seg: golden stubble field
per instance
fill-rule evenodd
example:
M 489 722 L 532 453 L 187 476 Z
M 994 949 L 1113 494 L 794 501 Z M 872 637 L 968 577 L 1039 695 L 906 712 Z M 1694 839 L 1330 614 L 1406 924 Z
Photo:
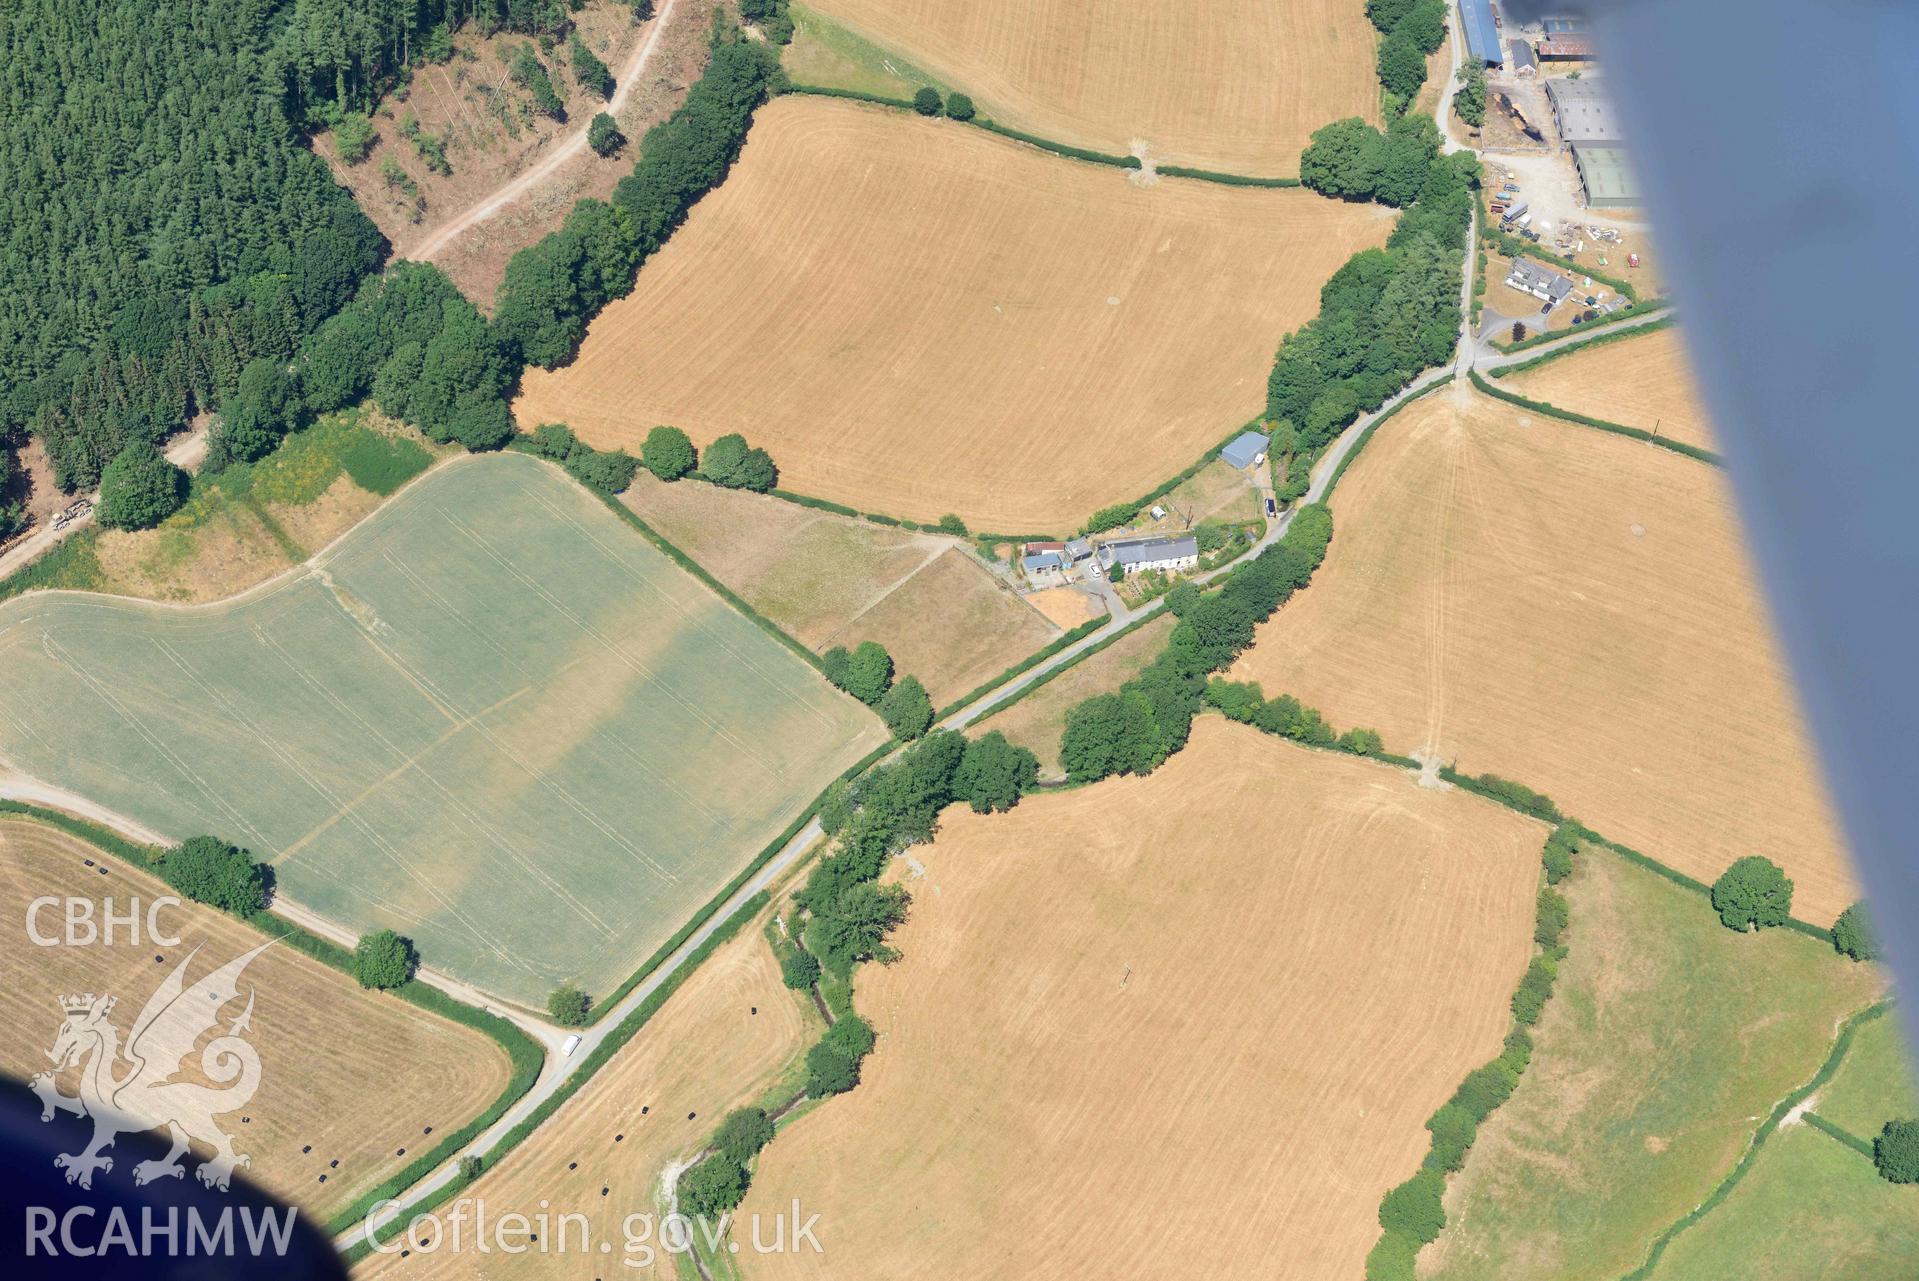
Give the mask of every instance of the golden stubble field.
M 542 1126 L 461 1194 L 466 1226 L 457 1249 L 449 1232 L 422 1228 L 417 1240 L 431 1247 L 402 1258 L 403 1240 L 356 1266 L 354 1276 L 420 1278 L 676 1276 L 671 1256 L 658 1248 L 664 1169 L 699 1152 L 730 1108 L 745 1104 L 815 1038 L 821 1024 L 802 997 L 782 987 L 776 962 L 755 921 L 701 964 L 626 1046 Z M 512 1213 L 549 1216 L 549 1228 L 518 1257 L 478 1251 L 472 1228 L 482 1202 L 487 1222 Z M 562 1214 L 585 1215 L 589 1240 L 582 1250 L 577 1219 L 561 1233 Z M 448 1223 L 452 1205 L 438 1211 Z
M 261 1059 L 260 1084 L 248 1103 L 218 1119 L 240 1152 L 252 1157 L 244 1176 L 298 1205 L 320 1222 L 399 1168 L 432 1145 L 435 1136 L 464 1124 L 497 1098 L 509 1078 L 508 1056 L 491 1038 L 386 995 L 362 991 L 350 978 L 284 946 L 275 946 L 250 963 L 240 977 L 240 991 L 255 993 L 250 1040 Z M 192 903 L 160 909 L 158 924 L 178 945 L 157 944 L 145 936 L 145 914 L 156 897 L 173 893 L 164 884 L 72 836 L 28 819 L 0 818 L 0 907 L 11 926 L 3 952 L 8 980 L 0 986 L 0 1072 L 22 1080 L 49 1067 L 47 1054 L 63 1021 L 59 997 L 87 993 L 113 995 L 118 1003 L 109 1019 L 125 1037 L 149 996 L 188 953 L 200 949 L 185 975 L 189 985 L 264 941 L 259 933 L 218 912 Z M 136 944 L 121 925 L 112 946 L 37 946 L 25 931 L 29 903 L 46 895 L 94 900 L 96 923 L 108 907 L 123 918 L 138 898 L 143 934 Z M 62 935 L 59 906 L 38 915 L 42 936 Z M 186 1056 L 180 1078 L 205 1082 L 198 1051 Z M 224 1006 L 219 1034 L 243 1011 L 242 1001 Z M 72 1096 L 79 1068 L 60 1074 L 61 1090 Z M 130 1171 L 118 1163 L 104 1179 L 122 1181 Z M 212 1155 L 196 1145 L 193 1159 Z
M 1796 879 L 1795 915 L 1826 925 L 1857 895 L 1839 833 L 1747 558 L 1727 482 L 1720 470 L 1652 446 L 1548 418 L 1479 396 L 1441 393 L 1414 404 L 1381 429 L 1341 483 L 1333 502 L 1339 533 L 1315 582 L 1271 619 L 1231 674 L 1318 705 L 1335 724 L 1375 726 L 1393 751 L 1431 751 L 1469 773 L 1490 771 L 1536 787 L 1598 831 L 1710 883 L 1738 856 L 1766 854 Z
M 953 511 L 974 529 L 1016 534 L 1074 528 L 1097 508 L 1145 492 L 1262 409 L 1270 363 L 1280 336 L 1315 314 L 1321 285 L 1354 251 L 1384 243 L 1391 211 L 1330 201 L 1303 190 L 1236 189 L 1178 179 L 1137 187 L 1121 171 L 1070 161 L 949 121 L 931 121 L 857 103 L 784 97 L 761 109 L 736 169 L 641 272 L 634 292 L 598 316 L 576 361 L 555 373 L 529 368 L 513 410 L 521 424 L 564 421 L 595 446 L 635 448 L 654 424 L 678 424 L 700 445 L 736 430 L 773 454 L 784 488 L 928 522 Z
M 1681 442 L 1708 448 L 1716 447 L 1710 419 L 1698 389 L 1679 329 L 1667 328 L 1650 334 L 1611 342 L 1553 360 L 1537 368 L 1501 380 L 1499 385 L 1518 394 L 1592 417 L 1654 431 Z
M 1166 162 L 1266 176 L 1296 173 L 1299 153 L 1317 127 L 1348 115 L 1377 119 L 1379 96 L 1374 64 L 1378 38 L 1361 5 L 1343 0 L 1290 0 L 1282 5 L 1242 0 L 1204 0 L 1180 5 L 1144 6 L 1115 0 L 815 0 L 811 6 L 875 43 L 896 51 L 974 98 L 981 112 L 1004 124 L 1069 143 L 1123 154 L 1141 140 L 1152 157 Z
M 1472 1068 L 1497 1053 L 1510 1021 L 1508 997 L 1526 963 L 1543 828 L 1462 793 L 1422 789 L 1404 772 L 1308 750 L 1206 716 L 1186 749 L 1154 774 L 1027 800 L 1008 816 L 948 812 L 939 840 L 914 852 L 924 867 L 896 966 L 862 970 L 857 1001 L 880 1035 L 858 1089 L 798 1121 L 766 1150 L 742 1213 L 771 1213 L 795 1197 L 819 1216 L 822 1252 L 752 1259 L 752 1277 L 1100 1278 L 1199 1274 L 1299 1278 L 1357 1276 L 1376 1237 L 1378 1198 L 1417 1169 L 1428 1139 L 1422 1124 Z

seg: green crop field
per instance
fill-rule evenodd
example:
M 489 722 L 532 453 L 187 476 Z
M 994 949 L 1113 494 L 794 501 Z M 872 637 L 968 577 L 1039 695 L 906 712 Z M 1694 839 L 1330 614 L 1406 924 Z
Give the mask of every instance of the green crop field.
M 1604 851 L 1582 854 L 1578 871 L 1564 886 L 1573 912 L 1556 992 L 1536 1032 L 1533 1062 L 1511 1099 L 1486 1124 L 1447 1196 L 1448 1226 L 1421 1258 L 1421 1277 L 1452 1281 L 1548 1276 L 1560 1281 L 1616 1281 L 1641 1265 L 1656 1237 L 1709 1196 L 1739 1162 L 1754 1133 L 1780 1100 L 1809 1081 L 1828 1057 L 1841 1020 L 1878 998 L 1883 980 L 1873 967 L 1850 963 L 1818 940 L 1780 929 L 1742 935 L 1723 928 L 1705 898 Z M 1822 1134 L 1816 1137 L 1872 1172 L 1869 1163 Z
M 216 606 L 172 607 L 73 593 L 27 595 L 0 608 L 0 758 L 22 772 L 111 808 L 173 838 L 209 830 L 272 862 L 281 894 L 356 930 L 386 924 L 416 939 L 426 962 L 506 997 L 537 1003 L 561 980 L 605 994 L 667 938 L 835 775 L 885 736 L 877 720 L 684 572 L 557 469 L 521 455 L 462 460 L 424 478 L 305 569 Z

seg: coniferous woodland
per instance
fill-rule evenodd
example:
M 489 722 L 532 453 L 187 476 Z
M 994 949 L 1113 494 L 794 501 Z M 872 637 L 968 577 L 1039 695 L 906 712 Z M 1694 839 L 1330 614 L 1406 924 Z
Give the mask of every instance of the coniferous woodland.
M 62 486 L 89 486 L 128 443 L 157 440 L 182 422 L 190 403 L 211 404 L 236 388 L 241 370 L 256 357 L 289 358 L 302 337 L 338 308 L 383 256 L 383 239 L 293 130 L 267 56 L 277 8 L 266 0 L 16 0 L 0 10 L 0 197 L 0 431 L 41 433 Z
M 367 397 L 439 439 L 496 448 L 513 433 L 503 397 L 525 361 L 551 365 L 569 357 L 598 307 L 630 290 L 639 263 L 670 234 L 693 201 L 722 179 L 775 75 L 776 59 L 726 24 L 716 25 L 711 67 L 676 113 L 649 132 L 613 202 L 583 201 L 551 236 L 514 258 L 492 326 L 435 268 L 410 263 L 375 278 L 389 247 L 305 143 L 304 130 L 374 103 L 415 61 L 436 55 L 459 25 L 560 34 L 569 22 L 562 0 L 23 0 L 0 11 L 0 171 L 7 173 L 0 281 L 0 445 L 40 434 L 62 488 L 90 488 L 122 453 L 155 445 L 198 408 L 221 412 L 208 465 L 256 459 L 313 416 Z

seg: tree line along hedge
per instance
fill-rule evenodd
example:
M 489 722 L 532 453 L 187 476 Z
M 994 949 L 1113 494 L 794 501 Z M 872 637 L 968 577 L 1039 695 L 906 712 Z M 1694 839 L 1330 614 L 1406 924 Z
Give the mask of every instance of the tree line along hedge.
M 897 739 L 911 741 L 927 731 L 934 718 L 934 710 L 923 684 L 910 674 L 894 679 L 894 664 L 890 653 L 880 643 L 867 639 L 850 650 L 836 645 L 821 656 L 820 667 L 830 683 L 875 710 Z
M 1493 397 L 1552 417 L 1653 444 L 1673 452 L 1716 466 L 1724 465 L 1722 459 L 1716 452 L 1637 428 L 1589 416 L 1529 398 L 1492 384 L 1473 369 L 1468 376 L 1475 388 Z
M 589 321 L 606 302 L 630 293 L 639 264 L 663 244 L 699 197 L 720 183 L 737 156 L 755 110 L 779 79 L 778 57 L 773 49 L 720 26 L 713 37 L 708 66 L 677 111 L 645 133 L 633 172 L 619 182 L 611 202 L 581 200 L 560 230 L 513 255 L 500 290 L 494 321 L 502 341 L 526 363 L 552 368 L 573 356 Z
M 1367 0 L 1366 9 L 1369 18 L 1383 38 L 1376 52 L 1376 74 L 1387 97 L 1389 114 L 1401 113 L 1418 93 L 1426 78 L 1426 58 L 1445 42 L 1448 5 L 1442 0 Z
M 1551 887 L 1571 873 L 1574 857 L 1583 845 L 1581 828 L 1562 823 L 1553 830 L 1542 850 L 1542 887 L 1537 898 L 1534 934 L 1535 953 L 1512 999 L 1513 1023 L 1498 1057 L 1468 1074 L 1450 1099 L 1426 1122 L 1431 1144 L 1419 1171 L 1384 1195 L 1378 1215 L 1382 1235 L 1366 1259 L 1366 1281 L 1413 1281 L 1418 1250 L 1438 1238 L 1446 1223 L 1443 1199 L 1447 1176 L 1461 1168 L 1482 1124 L 1511 1096 L 1531 1062 L 1533 1045 L 1528 1027 L 1536 1023 L 1551 995 L 1564 949 L 1559 940 L 1570 919 L 1566 899 Z
M 629 292 L 641 262 L 672 232 L 696 198 L 723 179 L 742 142 L 753 111 L 777 75 L 776 55 L 723 24 L 715 28 L 709 66 L 678 109 L 646 134 L 643 153 L 611 202 L 582 200 L 569 212 L 561 228 L 513 257 L 501 289 L 499 309 L 491 325 L 436 267 L 406 261 L 364 283 L 356 295 L 291 351 L 236 371 L 210 458 L 253 457 L 315 416 L 371 397 L 383 411 L 416 424 L 431 438 L 477 449 L 499 448 L 515 434 L 505 397 L 526 362 L 553 364 L 573 355 L 588 320 L 605 302 Z M 778 475 L 770 457 L 735 437 L 714 442 L 707 451 L 716 482 L 757 489 L 771 489 Z M 596 488 L 609 492 L 630 474 L 623 458 L 569 448 L 554 456 Z
M 1269 380 L 1266 419 L 1291 426 L 1300 452 L 1314 455 L 1360 414 L 1377 409 L 1427 367 L 1449 363 L 1463 319 L 1461 303 L 1463 260 L 1480 172 L 1472 153 L 1439 154 L 1439 132 L 1429 116 L 1394 118 L 1384 135 L 1358 119 L 1336 122 L 1316 132 L 1301 158 L 1301 181 L 1322 193 L 1349 200 L 1373 200 L 1403 208 L 1385 248 L 1357 253 L 1322 287 L 1320 314 L 1282 341 Z
M 1266 733 L 1314 747 L 1341 751 L 1352 755 L 1410 761 L 1406 758 L 1387 757 L 1381 736 L 1375 730 L 1357 727 L 1338 735 L 1317 709 L 1307 706 L 1288 694 L 1268 699 L 1257 682 L 1233 682 L 1214 676 L 1205 685 L 1202 694 L 1204 702 L 1235 722 L 1251 725 Z
M 1087 698 L 1069 710 L 1061 740 L 1061 762 L 1071 782 L 1084 783 L 1117 774 L 1147 774 L 1185 744 L 1210 673 L 1221 670 L 1252 642 L 1256 627 L 1311 578 L 1324 556 L 1333 531 L 1331 514 L 1322 504 L 1300 508 L 1284 536 L 1229 573 L 1218 587 L 1206 592 L 1184 583 L 1167 594 L 1167 607 L 1178 619 L 1164 651 L 1116 691 Z
M 866 772 L 848 771 L 813 807 L 833 845 L 792 897 L 796 912 L 791 947 L 777 948 L 785 984 L 796 989 L 811 986 L 826 976 L 846 985 L 856 966 L 871 959 L 890 964 L 899 954 L 885 940 L 910 910 L 910 894 L 903 885 L 880 885 L 877 880 L 896 853 L 933 838 L 942 808 L 961 801 L 980 813 L 1010 810 L 1037 781 L 1038 759 L 994 732 L 972 740 L 953 730 L 936 731 L 902 752 L 899 759 Z M 839 1013 L 805 1057 L 803 1095 L 822 1099 L 854 1088 L 859 1083 L 861 1064 L 876 1044 L 871 1025 L 848 1009 Z M 747 1161 L 726 1153 L 724 1127 L 713 1143 L 719 1163 L 682 1188 L 687 1208 L 710 1217 L 738 1205 L 751 1180 Z

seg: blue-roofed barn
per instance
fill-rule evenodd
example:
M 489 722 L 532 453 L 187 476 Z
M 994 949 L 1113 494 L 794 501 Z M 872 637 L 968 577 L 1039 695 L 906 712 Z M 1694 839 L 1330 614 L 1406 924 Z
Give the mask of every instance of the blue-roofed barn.
M 1498 28 L 1494 20 L 1491 0 L 1459 0 L 1459 9 L 1469 54 L 1487 65 L 1498 66 L 1504 63 Z
M 1246 431 L 1235 438 L 1221 450 L 1221 458 L 1233 467 L 1243 469 L 1257 465 L 1265 456 L 1268 446 L 1267 436 L 1254 431 Z
M 1022 560 L 1022 568 L 1029 576 L 1059 571 L 1064 568 L 1064 562 L 1059 552 L 1049 550 L 1027 555 Z

